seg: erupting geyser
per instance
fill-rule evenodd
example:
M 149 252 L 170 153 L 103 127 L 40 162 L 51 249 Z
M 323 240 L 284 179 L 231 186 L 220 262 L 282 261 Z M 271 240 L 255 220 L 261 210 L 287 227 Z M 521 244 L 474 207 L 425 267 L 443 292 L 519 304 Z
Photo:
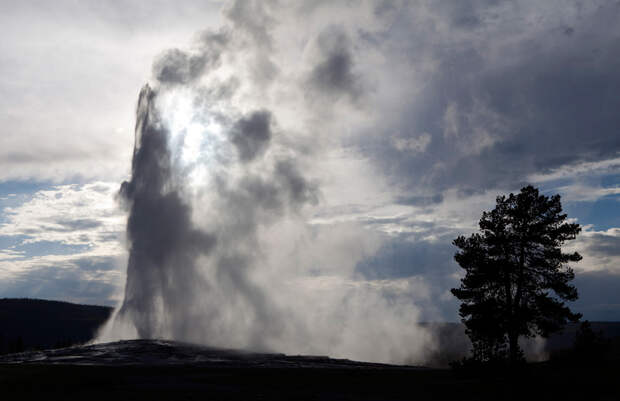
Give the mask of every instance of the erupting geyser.
M 163 123 L 154 103 L 156 94 L 147 84 L 140 92 L 137 109 L 134 149 L 131 180 L 122 184 L 120 194 L 129 209 L 127 233 L 130 244 L 125 295 L 119 314 L 128 317 L 134 324 L 141 338 L 171 337 L 176 338 L 183 336 L 186 316 L 174 312 L 184 308 L 177 303 L 193 296 L 197 288 L 195 280 L 199 279 L 195 264 L 197 255 L 208 252 L 213 246 L 215 237 L 192 227 L 190 207 L 181 199 L 179 185 L 173 180 L 172 158 L 169 146 L 169 131 Z
M 177 160 L 183 154 L 174 154 L 174 137 L 156 102 L 158 93 L 147 85 L 140 92 L 137 109 L 131 180 L 122 183 L 120 197 L 128 210 L 127 235 L 129 251 L 125 297 L 114 319 L 133 325 L 139 338 L 162 338 L 227 344 L 226 338 L 234 340 L 229 345 L 264 348 L 263 335 L 277 327 L 278 312 L 258 287 L 249 280 L 245 271 L 249 264 L 255 235 L 261 213 L 267 211 L 279 214 L 285 211 L 285 206 L 293 207 L 314 199 L 313 189 L 301 176 L 291 160 L 275 159 L 269 179 L 249 174 L 238 177 L 236 186 L 231 185 L 235 179 L 220 171 L 209 177 L 216 189 L 209 199 L 224 208 L 212 223 L 219 235 L 212 234 L 195 226 L 192 220 L 192 209 L 183 195 L 188 196 L 185 166 Z M 221 145 L 237 148 L 239 164 L 248 164 L 268 147 L 271 134 L 270 113 L 258 111 L 240 119 L 231 126 L 228 139 Z M 261 335 L 251 333 L 258 328 Z
M 321 201 L 319 168 L 333 138 L 326 139 L 321 120 L 312 110 L 324 107 L 305 91 L 323 70 L 288 62 L 290 55 L 267 57 L 265 43 L 254 43 L 254 33 L 227 26 L 216 32 L 202 33 L 192 51 L 173 50 L 163 53 L 153 65 L 154 85 L 142 88 L 138 101 L 131 178 L 121 185 L 119 199 L 128 212 L 127 231 L 128 262 L 124 300 L 99 336 L 98 341 L 137 338 L 162 338 L 217 346 L 302 354 L 318 354 L 377 362 L 406 363 L 420 362 L 430 342 L 427 332 L 417 324 L 419 313 L 410 295 L 417 282 L 408 279 L 395 282 L 367 280 L 355 273 L 356 264 L 376 251 L 381 239 L 354 223 L 314 224 L 311 220 Z M 317 47 L 326 45 L 323 37 Z M 284 79 L 274 80 L 278 72 Z
M 292 159 L 281 156 L 259 160 L 270 146 L 272 117 L 268 111 L 260 110 L 241 117 L 229 125 L 226 136 L 218 138 L 204 126 L 199 126 L 199 134 L 213 147 L 211 157 L 236 151 L 236 159 L 223 160 L 203 177 L 200 189 L 213 191 L 202 197 L 204 208 L 219 207 L 218 211 L 206 220 L 214 232 L 196 226 L 192 220 L 190 169 L 198 169 L 196 164 L 190 166 L 183 160 L 189 135 L 187 127 L 179 127 L 175 133 L 173 119 L 183 112 L 173 107 L 167 120 L 158 106 L 158 90 L 146 85 L 140 92 L 137 109 L 131 179 L 123 183 L 120 190 L 120 198 L 128 210 L 127 233 L 129 253 L 124 301 L 103 336 L 114 332 L 114 325 L 132 327 L 127 337 L 164 338 L 241 347 L 266 348 L 268 338 L 272 340 L 283 334 L 282 313 L 251 279 L 247 269 L 259 254 L 256 235 L 260 225 L 278 219 L 289 210 L 297 210 L 302 204 L 316 201 L 315 188 L 302 177 Z M 174 92 L 163 94 L 174 97 Z

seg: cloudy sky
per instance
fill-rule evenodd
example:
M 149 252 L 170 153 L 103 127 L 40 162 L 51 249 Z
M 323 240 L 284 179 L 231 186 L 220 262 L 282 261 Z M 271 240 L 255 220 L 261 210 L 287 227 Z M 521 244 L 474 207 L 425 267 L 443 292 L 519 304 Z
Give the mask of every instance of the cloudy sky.
M 269 111 L 280 152 L 293 155 L 314 192 L 295 215 L 305 225 L 303 251 L 279 252 L 280 236 L 290 225 L 271 222 L 262 242 L 266 256 L 259 262 L 279 266 L 288 260 L 297 277 L 323 289 L 357 286 L 380 288 L 379 295 L 409 298 L 423 320 L 457 320 L 458 303 L 449 293 L 462 275 L 453 258 L 452 238 L 473 232 L 482 211 L 492 209 L 496 195 L 517 191 L 526 184 L 536 185 L 546 194 L 561 193 L 564 210 L 584 228 L 571 246 L 585 257 L 575 268 L 580 298 L 573 306 L 589 320 L 620 320 L 620 25 L 620 1 L 526 1 L 474 0 L 454 2 L 417 1 L 267 2 L 117 1 L 46 1 L 0 2 L 0 297 L 31 297 L 113 305 L 123 298 L 127 257 L 125 230 L 126 212 L 117 196 L 121 183 L 130 177 L 137 95 L 144 83 L 165 87 L 173 84 L 209 92 L 212 115 L 228 116 L 260 109 Z M 196 55 L 215 72 L 207 76 L 193 74 L 191 59 Z M 222 36 L 235 44 L 216 57 L 209 52 Z M 201 187 L 201 174 L 187 174 L 188 187 Z M 254 156 L 237 141 L 240 161 Z M 194 220 L 210 218 L 195 206 Z M 197 146 L 197 161 L 206 147 Z

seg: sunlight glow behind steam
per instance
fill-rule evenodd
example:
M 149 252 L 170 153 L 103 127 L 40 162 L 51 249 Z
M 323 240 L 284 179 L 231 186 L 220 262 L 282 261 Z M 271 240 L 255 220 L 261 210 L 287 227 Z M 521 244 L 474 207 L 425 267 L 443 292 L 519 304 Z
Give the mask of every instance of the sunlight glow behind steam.
M 214 117 L 198 111 L 194 102 L 195 94 L 187 88 L 182 88 L 163 92 L 158 107 L 161 111 L 163 122 L 170 132 L 169 143 L 172 156 L 179 168 L 187 177 L 187 184 L 190 189 L 195 190 L 209 184 L 208 180 L 209 176 L 208 169 L 215 168 L 215 164 L 226 148 L 226 141 L 221 124 Z

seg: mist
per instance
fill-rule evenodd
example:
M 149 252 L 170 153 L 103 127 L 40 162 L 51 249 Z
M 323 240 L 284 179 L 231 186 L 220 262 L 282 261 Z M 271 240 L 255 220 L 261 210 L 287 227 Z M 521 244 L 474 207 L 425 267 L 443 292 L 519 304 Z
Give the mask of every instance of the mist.
M 219 30 L 199 32 L 187 48 L 166 50 L 153 62 L 153 77 L 139 94 L 136 115 L 135 139 L 130 178 L 122 184 L 117 198 L 128 214 L 126 230 L 128 254 L 124 299 L 97 338 L 97 342 L 133 338 L 162 338 L 214 346 L 300 354 L 319 354 L 374 362 L 421 363 L 435 346 L 430 333 L 418 324 L 422 314 L 414 299 L 429 297 L 425 280 L 415 277 L 392 280 L 367 280 L 356 271 L 357 264 L 377 252 L 386 238 L 354 221 L 321 224 L 316 208 L 328 202 L 323 189 L 335 173 L 324 162 L 344 149 L 343 143 L 353 121 L 363 122 L 365 88 L 358 72 L 348 32 L 334 27 L 296 39 L 307 43 L 296 56 L 288 53 L 291 47 L 273 39 L 270 28 L 277 25 L 271 3 L 235 2 L 225 9 L 226 22 Z

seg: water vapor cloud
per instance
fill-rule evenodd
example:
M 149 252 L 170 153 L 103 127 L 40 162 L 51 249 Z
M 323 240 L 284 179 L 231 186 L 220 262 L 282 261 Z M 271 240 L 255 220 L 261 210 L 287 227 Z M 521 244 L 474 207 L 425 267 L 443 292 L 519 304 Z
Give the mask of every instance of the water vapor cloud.
M 363 279 L 356 274 L 355 265 L 375 252 L 384 239 L 353 223 L 321 228 L 309 222 L 315 207 L 322 203 L 321 178 L 315 171 L 331 145 L 334 128 L 327 120 L 321 121 L 322 106 L 307 91 L 326 94 L 328 98 L 346 94 L 342 107 L 353 107 L 361 91 L 346 33 L 332 30 L 317 33 L 312 41 L 317 57 L 291 69 L 270 32 L 279 17 L 270 6 L 252 2 L 255 12 L 247 13 L 245 1 L 229 6 L 227 23 L 218 30 L 199 33 L 191 47 L 165 51 L 153 62 L 153 84 L 144 86 L 138 98 L 131 178 L 122 184 L 118 197 L 128 212 L 127 230 L 128 262 L 124 300 L 98 338 L 102 341 L 128 337 L 164 338 L 222 346 L 296 353 L 315 353 L 365 360 L 401 363 L 420 362 L 432 344 L 426 330 L 418 325 L 419 313 L 411 294 L 427 297 L 423 280 L 384 281 Z

